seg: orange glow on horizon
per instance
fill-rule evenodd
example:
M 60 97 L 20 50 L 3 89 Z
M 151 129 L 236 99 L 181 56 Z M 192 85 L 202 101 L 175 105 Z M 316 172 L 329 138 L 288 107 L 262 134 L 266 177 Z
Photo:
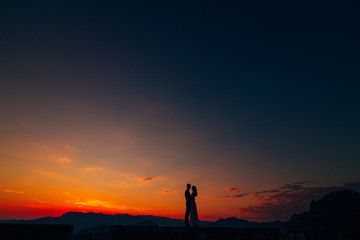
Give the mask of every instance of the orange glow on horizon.
M 259 200 L 249 195 L 244 194 L 252 185 L 244 186 L 226 180 L 218 181 L 211 179 L 214 174 L 212 169 L 174 168 L 170 172 L 161 170 L 162 162 L 158 164 L 156 159 L 144 158 L 128 155 L 103 157 L 106 147 L 98 154 L 92 152 L 93 147 L 89 142 L 90 148 L 85 147 L 79 143 L 80 147 L 69 144 L 49 142 L 8 142 L 2 146 L 4 158 L 8 160 L 1 162 L 0 174 L 1 178 L 0 185 L 0 219 L 30 219 L 48 216 L 59 216 L 69 211 L 78 212 L 92 212 L 110 214 L 150 215 L 184 219 L 185 203 L 184 192 L 188 181 L 197 186 L 199 193 L 196 201 L 200 220 L 216 220 L 220 218 L 236 217 L 250 220 L 253 216 L 250 212 L 240 211 L 241 207 L 246 207 L 255 203 Z M 22 149 L 21 153 L 18 149 Z
M 76 207 L 55 207 L 43 205 L 19 204 L 9 204 L 0 202 L 0 211 L 2 214 L 2 220 L 11 219 L 33 219 L 43 217 L 58 217 L 68 212 L 78 212 L 87 213 L 91 212 L 96 213 L 100 213 L 113 215 L 117 214 L 142 215 L 150 215 L 164 217 L 183 219 L 182 214 L 177 214 L 172 212 L 168 212 L 158 211 L 160 212 L 139 209 L 135 210 L 127 209 L 121 209 L 109 208 L 103 207 L 98 205 L 98 202 L 94 200 L 86 203 L 76 203 L 79 205 Z

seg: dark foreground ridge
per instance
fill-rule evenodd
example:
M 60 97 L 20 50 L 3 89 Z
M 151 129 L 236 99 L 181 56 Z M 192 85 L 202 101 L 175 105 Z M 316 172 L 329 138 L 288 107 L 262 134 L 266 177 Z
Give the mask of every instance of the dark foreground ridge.
M 47 224 L 8 224 L 0 224 L 0 240 L 73 240 L 73 225 Z
M 304 235 L 301 230 L 296 230 L 273 228 L 209 228 L 205 227 L 201 228 L 169 227 L 152 227 L 130 226 L 111 226 L 106 240 L 156 240 L 160 239 L 165 240 L 216 240 L 220 239 L 233 240 L 260 240 L 264 239 L 271 240 L 305 240 Z
M 220 239 L 235 240 L 261 240 L 265 239 L 270 240 L 305 240 L 303 232 L 299 230 L 275 228 L 208 228 L 204 227 L 200 228 L 170 227 L 148 226 L 110 226 L 108 233 L 105 235 L 97 235 L 92 233 L 82 237 L 82 239 L 87 240 L 159 240 L 216 240 Z M 0 224 L 0 240 L 73 240 L 73 225 L 31 224 Z

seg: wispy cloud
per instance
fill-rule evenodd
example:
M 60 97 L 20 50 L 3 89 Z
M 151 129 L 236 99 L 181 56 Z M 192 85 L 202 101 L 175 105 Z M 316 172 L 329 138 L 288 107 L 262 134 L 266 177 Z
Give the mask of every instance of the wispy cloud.
M 70 154 L 75 153 L 80 151 L 79 149 L 72 145 L 68 144 L 61 144 L 61 145 L 65 152 L 69 153 Z
M 357 190 L 360 186 L 360 182 L 355 182 L 338 185 L 316 187 L 306 185 L 312 183 L 309 181 L 297 182 L 274 187 L 276 188 L 260 191 L 255 193 L 250 197 L 257 199 L 259 203 L 252 204 L 239 209 L 240 213 L 249 218 L 267 220 L 273 220 L 276 218 L 283 220 L 287 220 L 294 213 L 302 212 L 307 210 L 309 203 L 313 200 L 319 199 L 330 192 L 346 189 L 350 189 Z
M 65 163 L 69 163 L 72 162 L 72 158 L 71 160 L 68 156 L 64 156 L 62 157 L 58 157 L 57 160 L 59 162 Z
M 127 208 L 126 206 L 113 203 L 109 201 L 104 201 L 97 199 L 88 199 L 84 200 L 80 200 L 74 201 L 72 203 L 79 206 L 96 207 L 101 207 L 106 208 L 117 209 L 126 210 Z
M 164 194 L 167 194 L 173 190 L 169 188 L 165 189 L 163 191 Z
M 155 180 L 165 180 L 166 178 L 165 176 L 149 177 L 144 177 L 131 173 L 119 173 L 121 174 L 116 174 L 119 178 L 119 179 L 116 184 L 112 186 L 119 184 L 123 186 L 124 184 L 128 186 L 132 186 L 142 184 L 148 184 L 154 181 Z
M 24 192 L 15 190 L 8 189 L 4 189 L 3 191 L 9 193 L 24 194 Z
M 136 175 L 129 173 L 120 173 L 122 174 L 118 174 L 122 177 L 132 177 Z
M 241 192 L 242 190 L 242 189 L 234 187 L 228 187 L 227 185 L 226 189 L 227 191 L 234 192 Z
M 140 177 L 136 178 L 139 179 L 137 180 L 143 183 L 147 183 L 156 179 L 160 179 L 160 177 L 153 177 L 155 178 L 151 177 Z
M 229 195 L 221 196 L 217 196 L 217 198 L 227 198 L 225 199 L 230 198 L 240 198 L 246 196 L 245 194 L 237 194 L 239 195 L 227 196 Z
M 74 162 L 74 158 L 73 160 L 74 154 L 80 153 L 80 150 L 73 146 L 68 144 L 55 144 L 40 142 L 33 142 L 35 143 L 31 143 L 31 146 L 27 154 L 29 157 L 35 160 L 40 161 L 51 161 L 63 163 L 69 163 Z
M 246 192 L 241 194 L 231 195 L 232 196 L 228 195 L 225 195 L 217 196 L 217 198 L 223 198 L 228 199 L 241 198 L 245 196 L 247 196 Z M 226 189 L 227 191 L 235 193 L 238 193 L 242 191 L 242 189 L 235 187 L 231 187 L 227 186 Z
M 86 171 L 92 172 L 97 171 L 101 171 L 105 169 L 101 167 L 88 167 L 83 169 Z
M 64 194 L 68 196 L 71 199 L 66 200 L 66 202 L 76 205 L 80 207 L 97 207 L 113 209 L 119 209 L 124 210 L 129 209 L 124 205 L 120 205 L 116 203 L 110 201 L 97 199 L 88 199 L 80 198 L 74 195 L 69 192 L 64 192 Z
M 141 182 L 146 183 L 152 181 L 153 178 L 149 177 L 141 178 L 143 177 L 138 177 L 138 180 Z

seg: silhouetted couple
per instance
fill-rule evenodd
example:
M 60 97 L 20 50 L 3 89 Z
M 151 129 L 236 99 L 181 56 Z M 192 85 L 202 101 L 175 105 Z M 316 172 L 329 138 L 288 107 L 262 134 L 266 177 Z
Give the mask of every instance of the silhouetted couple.
M 197 195 L 197 188 L 194 186 L 191 187 L 191 184 L 187 184 L 187 188 L 185 192 L 186 205 L 185 220 L 185 226 L 187 227 L 191 226 L 192 227 L 198 227 L 199 225 L 198 215 L 197 210 L 195 199 L 195 198 Z M 190 193 L 190 187 L 192 191 L 191 195 Z M 189 216 L 190 218 L 190 224 L 189 221 Z

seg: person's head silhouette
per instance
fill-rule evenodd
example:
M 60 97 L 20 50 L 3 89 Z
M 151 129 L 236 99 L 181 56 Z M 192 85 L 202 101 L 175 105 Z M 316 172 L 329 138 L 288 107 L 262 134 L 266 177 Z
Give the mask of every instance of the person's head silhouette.
M 188 183 L 187 185 L 187 189 L 190 189 L 191 188 L 191 184 Z
M 192 192 L 193 196 L 197 196 L 197 190 L 196 186 L 192 186 Z

